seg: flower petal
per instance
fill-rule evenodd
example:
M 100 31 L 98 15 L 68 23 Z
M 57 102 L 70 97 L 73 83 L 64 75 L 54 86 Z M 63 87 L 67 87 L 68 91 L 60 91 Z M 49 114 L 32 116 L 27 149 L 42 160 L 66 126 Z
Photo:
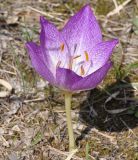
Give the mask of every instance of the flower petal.
M 58 52 L 60 44 L 60 37 L 59 33 L 60 34 L 56 27 L 51 23 L 47 21 L 44 17 L 40 17 L 41 30 L 40 37 L 40 43 L 43 50 L 44 57 L 48 57 L 49 59 L 49 61 L 54 67 L 57 62 L 58 60 Z
M 43 17 L 41 15 L 40 19 L 41 29 L 40 37 L 40 41 L 43 46 L 47 46 L 47 45 L 46 41 L 50 41 L 55 43 L 55 42 L 59 40 L 60 36 L 60 34 L 56 27 L 57 26 L 53 26 L 55 25 L 53 24 L 48 21 Z
M 112 65 L 112 64 L 111 62 L 107 62 L 103 67 L 91 74 L 86 77 L 83 78 L 72 86 L 71 90 L 76 91 L 87 90 L 95 88 L 104 78 L 106 75 L 108 71 Z
M 47 21 L 44 17 L 40 17 L 41 28 L 40 39 L 41 46 L 43 50 L 43 54 L 46 60 L 47 58 L 49 62 L 49 68 L 52 73 L 55 74 L 56 69 L 56 65 L 60 62 L 58 61 L 62 61 L 62 67 L 65 67 L 67 63 L 66 61 L 67 61 L 69 55 L 67 50 L 68 50 L 63 38 L 57 28 L 51 23 Z
M 43 59 L 42 49 L 36 44 L 32 42 L 28 42 L 27 44 L 26 42 L 26 46 L 28 50 L 28 52 L 30 56 L 32 64 L 35 69 L 41 76 L 52 84 L 56 83 L 53 81 L 55 81 L 53 76 L 52 74 L 45 63 Z
M 73 85 L 82 79 L 82 77 L 77 75 L 76 73 L 68 69 L 63 68 L 59 68 L 58 66 L 56 74 L 56 79 L 58 87 L 63 90 L 67 90 L 72 91 L 71 89 Z
M 89 72 L 89 74 L 93 73 L 94 72 L 100 68 L 105 64 L 106 64 L 108 60 L 109 60 L 111 55 L 114 48 L 118 42 L 118 40 L 116 39 L 112 40 L 99 43 L 93 47 L 92 51 L 91 52 L 90 58 L 92 62 L 92 67 Z
M 70 52 L 73 54 L 74 54 L 74 47 L 77 46 L 76 48 L 76 52 L 80 54 L 82 54 L 82 52 L 87 51 L 89 52 L 90 48 L 96 44 L 102 41 L 102 36 L 100 28 L 94 15 L 89 5 L 86 5 L 77 13 L 70 19 L 61 32 L 61 33 L 68 45 L 71 50 Z

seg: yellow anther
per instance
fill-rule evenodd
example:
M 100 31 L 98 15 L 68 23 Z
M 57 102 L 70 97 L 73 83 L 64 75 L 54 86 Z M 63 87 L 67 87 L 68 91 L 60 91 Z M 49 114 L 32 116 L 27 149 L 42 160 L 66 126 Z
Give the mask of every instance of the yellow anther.
M 85 73 L 84 67 L 81 65 L 81 69 L 80 67 L 81 71 L 81 75 L 84 75 Z
M 64 47 L 65 47 L 63 42 L 60 46 L 60 49 L 62 53 L 64 51 Z
M 73 57 L 73 59 L 76 59 L 82 56 L 80 55 L 76 55 L 78 56 Z
M 86 61 L 89 61 L 89 56 L 87 52 L 87 51 L 84 52 L 85 54 Z
M 72 57 L 69 61 L 69 69 L 72 70 L 73 61 Z

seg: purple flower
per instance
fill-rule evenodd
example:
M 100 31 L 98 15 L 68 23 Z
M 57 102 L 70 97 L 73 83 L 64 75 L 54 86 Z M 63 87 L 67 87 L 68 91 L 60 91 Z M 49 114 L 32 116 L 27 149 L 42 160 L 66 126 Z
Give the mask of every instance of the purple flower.
M 44 17 L 40 18 L 41 27 L 40 40 L 40 45 L 38 45 L 33 42 L 28 42 L 26 46 L 27 46 L 32 63 L 32 64 L 35 69 L 41 76 L 52 84 L 63 90 L 74 92 L 77 91 L 92 89 L 96 87 L 104 78 L 112 65 L 110 58 L 113 49 L 119 41 L 115 39 L 108 41 L 103 41 L 101 31 L 96 19 L 89 5 L 86 5 L 68 21 L 64 28 L 60 31 L 51 23 L 44 19 Z

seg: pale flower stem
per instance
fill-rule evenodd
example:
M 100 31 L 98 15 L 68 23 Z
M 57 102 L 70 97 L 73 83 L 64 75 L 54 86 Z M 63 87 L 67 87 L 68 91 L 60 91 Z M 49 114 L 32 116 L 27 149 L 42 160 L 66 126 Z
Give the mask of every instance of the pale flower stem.
M 65 92 L 65 106 L 66 114 L 67 124 L 69 139 L 69 151 L 71 151 L 75 149 L 76 148 L 75 145 L 75 141 L 74 136 L 72 123 L 71 112 L 71 107 L 72 93 L 68 92 Z

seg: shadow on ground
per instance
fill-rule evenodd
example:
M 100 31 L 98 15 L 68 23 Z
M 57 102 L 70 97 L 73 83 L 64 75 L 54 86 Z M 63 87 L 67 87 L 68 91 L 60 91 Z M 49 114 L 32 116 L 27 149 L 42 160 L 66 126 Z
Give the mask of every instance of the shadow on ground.
M 128 130 L 129 128 L 133 129 L 134 128 L 138 125 L 138 119 L 135 115 L 137 103 L 134 96 L 134 89 L 131 84 L 130 79 L 129 77 L 126 77 L 123 82 L 121 81 L 117 81 L 104 89 L 95 89 L 91 90 L 88 94 L 88 98 L 80 105 L 80 113 L 79 111 L 80 120 L 88 126 L 82 131 L 81 135 L 77 138 L 76 142 L 83 139 L 84 138 L 86 134 L 88 134 L 91 129 L 92 128 L 96 128 L 99 130 L 109 132 L 119 132 Z M 111 95 L 116 97 L 111 99 Z

